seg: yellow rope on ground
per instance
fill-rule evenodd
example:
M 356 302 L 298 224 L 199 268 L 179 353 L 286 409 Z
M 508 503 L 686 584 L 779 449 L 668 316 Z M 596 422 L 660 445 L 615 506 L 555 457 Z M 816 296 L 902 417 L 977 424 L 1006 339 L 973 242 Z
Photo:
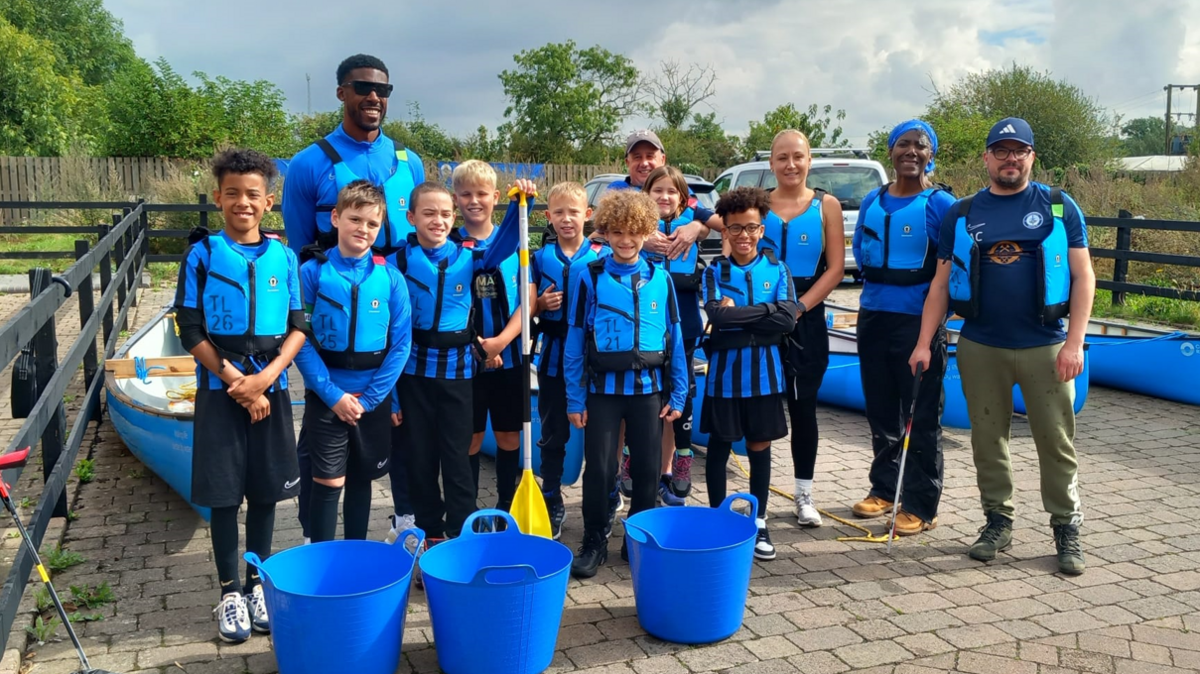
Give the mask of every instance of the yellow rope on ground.
M 864 526 L 832 514 L 824 510 L 818 509 L 820 514 L 846 526 L 864 532 L 866 536 L 852 537 L 839 537 L 835 540 L 842 542 L 888 543 L 888 534 L 873 534 L 871 530 Z M 750 474 L 744 466 L 736 453 L 731 453 L 732 458 L 743 475 L 749 480 Z M 774 486 L 770 486 L 771 491 L 792 501 L 794 500 L 794 495 Z M 895 536 L 892 540 L 898 540 L 900 536 Z

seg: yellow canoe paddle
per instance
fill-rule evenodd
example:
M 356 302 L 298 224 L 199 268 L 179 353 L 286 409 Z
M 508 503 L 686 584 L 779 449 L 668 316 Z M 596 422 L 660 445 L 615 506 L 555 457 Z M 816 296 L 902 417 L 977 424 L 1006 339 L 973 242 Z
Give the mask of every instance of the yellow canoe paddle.
M 519 221 L 520 230 L 519 259 L 519 289 L 521 320 L 521 327 L 523 382 L 523 450 L 524 470 L 512 504 L 510 512 L 522 533 L 552 538 L 552 532 L 545 500 L 533 473 L 532 466 L 532 415 L 530 311 L 529 228 L 527 197 L 537 195 L 528 195 L 514 187 L 509 193 L 509 198 L 519 195 L 520 202 Z

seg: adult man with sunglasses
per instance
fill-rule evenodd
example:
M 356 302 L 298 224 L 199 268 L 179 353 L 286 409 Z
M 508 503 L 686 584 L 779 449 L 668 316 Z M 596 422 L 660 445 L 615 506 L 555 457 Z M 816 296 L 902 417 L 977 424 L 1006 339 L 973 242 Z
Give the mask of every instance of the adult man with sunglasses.
M 973 455 L 986 523 L 968 555 L 986 562 L 1011 545 L 1014 515 L 1012 466 L 1009 451 L 1014 385 L 1020 385 L 1039 461 L 1042 504 L 1050 515 L 1060 572 L 1076 576 L 1086 568 L 1078 536 L 1083 517 L 1078 491 L 1073 380 L 1083 369 L 1084 337 L 1096 287 L 1082 211 L 1062 190 L 1029 180 L 1035 158 L 1033 132 L 1026 121 L 1010 117 L 997 122 L 989 134 L 984 159 L 991 185 L 951 206 L 943 221 L 939 241 L 939 264 L 925 303 L 920 334 L 909 365 L 930 369 L 930 343 L 949 308 L 965 319 L 957 345 L 957 359 L 971 427 Z M 1069 314 L 1072 319 L 1065 331 L 1061 319 Z
M 297 154 L 290 162 L 283 188 L 283 218 L 289 246 L 299 255 L 302 262 L 313 255 L 312 244 L 321 251 L 337 246 L 337 234 L 331 226 L 330 215 L 343 187 L 357 179 L 367 179 L 384 190 L 386 200 L 385 219 L 375 245 L 387 256 L 414 230 L 406 218 L 409 197 L 414 187 L 426 180 L 423 165 L 417 154 L 389 138 L 381 130 L 392 90 L 386 65 L 373 55 L 357 54 L 344 60 L 337 68 L 337 97 L 343 104 L 343 121 L 334 131 Z M 394 511 L 391 521 L 393 534 L 414 526 L 413 510 L 409 501 L 405 459 L 396 452 L 395 433 L 390 472 Z M 310 458 L 302 452 L 299 456 L 301 476 L 299 515 L 306 543 L 309 537 L 309 502 L 312 483 Z M 312 304 L 312 298 L 305 298 L 306 304 Z
M 323 249 L 336 246 L 336 234 L 330 227 L 330 215 L 341 188 L 357 179 L 366 179 L 383 188 L 387 198 L 385 222 L 376 244 L 387 255 L 413 230 L 406 220 L 409 195 L 414 187 L 426 180 L 423 165 L 416 153 L 387 137 L 381 130 L 392 89 L 385 63 L 373 56 L 358 54 L 345 59 L 337 68 L 337 97 L 343 104 L 343 121 L 333 132 L 297 154 L 289 165 L 283 191 L 283 215 L 289 246 L 300 255 L 305 246 L 316 243 Z

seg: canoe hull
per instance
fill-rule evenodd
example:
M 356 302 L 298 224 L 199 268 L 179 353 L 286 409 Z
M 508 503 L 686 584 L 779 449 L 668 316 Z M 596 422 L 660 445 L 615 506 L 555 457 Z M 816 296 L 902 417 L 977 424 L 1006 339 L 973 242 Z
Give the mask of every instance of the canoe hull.
M 170 408 L 169 391 L 195 383 L 195 376 L 154 377 L 144 381 L 133 378 L 116 379 L 111 371 L 105 373 L 105 391 L 109 417 L 122 440 L 133 455 L 181 496 L 207 521 L 211 510 L 191 503 L 192 461 L 194 417 L 191 411 L 175 411 Z M 149 358 L 187 355 L 176 334 L 172 309 L 168 306 L 145 326 L 130 337 L 113 357 L 119 358 Z
M 1087 334 L 1086 340 L 1091 347 L 1091 374 L 1095 383 L 1100 385 L 1185 404 L 1200 405 L 1200 339 L 1200 335 L 1193 335 L 1163 332 L 1157 336 L 1144 336 Z
M 562 481 L 562 485 L 574 485 L 579 479 L 582 472 L 584 457 L 584 431 L 573 427 L 566 448 Z M 532 398 L 532 466 L 534 473 L 540 477 L 541 457 L 539 443 L 541 436 L 541 426 L 538 406 L 539 396 L 535 386 Z M 494 458 L 497 450 L 495 438 L 489 418 L 481 449 L 484 454 Z M 520 442 L 524 442 L 523 431 Z

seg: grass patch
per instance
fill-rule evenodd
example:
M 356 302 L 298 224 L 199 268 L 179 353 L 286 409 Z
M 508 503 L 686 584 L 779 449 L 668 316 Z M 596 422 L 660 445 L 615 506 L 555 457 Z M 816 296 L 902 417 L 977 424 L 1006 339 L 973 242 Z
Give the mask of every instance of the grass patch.
M 77 552 L 66 550 L 60 545 L 50 549 L 46 550 L 41 553 L 46 566 L 52 571 L 59 572 L 84 562 L 86 558 Z
M 95 462 L 91 459 L 81 459 L 74 469 L 74 473 L 81 483 L 89 483 L 95 479 Z
M 38 616 L 32 626 L 27 626 L 26 631 L 37 641 L 39 645 L 43 645 L 54 638 L 58 625 L 61 623 L 57 617 L 52 617 L 46 621 L 42 616 Z
M 76 608 L 93 609 L 98 608 L 115 601 L 116 597 L 108 582 L 104 581 L 97 588 L 87 584 L 81 586 L 75 585 L 70 585 L 71 602 Z

